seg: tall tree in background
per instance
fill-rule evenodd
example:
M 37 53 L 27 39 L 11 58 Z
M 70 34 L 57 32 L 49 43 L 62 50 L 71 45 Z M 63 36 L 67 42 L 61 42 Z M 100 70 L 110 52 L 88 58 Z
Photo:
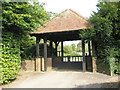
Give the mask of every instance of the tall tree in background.
M 105 73 L 110 74 L 120 73 L 120 69 L 119 71 L 118 66 L 120 63 L 117 61 L 119 61 L 120 49 L 120 2 L 113 2 L 115 3 L 107 2 L 100 2 L 99 4 L 98 2 L 97 8 L 98 6 L 98 11 L 93 14 L 90 19 L 90 20 L 93 24 L 93 28 L 90 30 L 84 30 L 82 34 L 82 31 L 80 35 L 84 38 L 88 37 L 94 41 L 95 42 L 96 52 L 98 60 L 97 59 L 98 65 L 99 66 L 103 68 L 98 68 L 98 71 Z M 104 70 L 102 71 L 99 70 Z
M 72 50 L 75 51 L 76 51 L 76 46 L 73 42 L 73 44 L 71 44 Z
M 82 52 L 82 42 L 80 41 L 77 45 L 77 50 L 78 52 Z

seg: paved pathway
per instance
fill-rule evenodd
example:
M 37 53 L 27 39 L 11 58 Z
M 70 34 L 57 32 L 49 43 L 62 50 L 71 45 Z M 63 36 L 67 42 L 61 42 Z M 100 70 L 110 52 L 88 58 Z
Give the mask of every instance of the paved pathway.
M 53 72 L 40 73 L 35 76 L 34 75 L 30 76 L 28 77 L 30 78 L 27 78 L 21 81 L 19 81 L 16 83 L 11 84 L 9 87 L 14 88 L 99 88 L 101 87 L 101 83 L 105 83 L 114 82 L 117 80 L 117 77 L 113 77 L 102 74 L 97 73 L 85 72 L 87 73 L 81 72 L 77 72 L 73 71 L 75 72 L 69 71 L 51 71 Z

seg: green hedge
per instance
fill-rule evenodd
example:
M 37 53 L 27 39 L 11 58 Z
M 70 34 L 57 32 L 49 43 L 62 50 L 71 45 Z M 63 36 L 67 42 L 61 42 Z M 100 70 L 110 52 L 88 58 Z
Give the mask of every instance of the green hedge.
M 36 58 L 36 45 L 32 45 L 34 46 L 31 46 L 27 48 L 25 48 L 23 53 L 21 55 L 22 60 L 32 60 Z M 40 51 L 39 53 L 41 57 L 44 57 L 44 44 L 42 43 L 39 44 L 39 50 L 40 48 L 39 52 Z M 51 57 L 51 47 L 48 45 L 47 46 L 47 53 L 48 51 L 47 56 L 50 57 Z M 55 50 L 53 47 L 52 49 Z
M 120 70 L 119 65 L 120 67 L 120 61 L 119 63 L 120 60 L 119 55 L 120 51 L 119 47 L 115 44 L 113 44 L 113 46 L 108 47 L 107 45 L 108 48 L 104 48 L 103 50 L 103 47 L 107 47 L 106 46 L 96 47 L 98 48 L 97 53 L 97 71 L 101 73 L 107 74 L 112 76 L 116 75 L 120 75 Z
M 17 75 L 19 71 L 21 62 L 20 53 L 20 44 L 18 39 L 11 33 L 3 33 L 2 38 L 2 42 L 3 40 L 2 44 L 2 48 L 1 52 L 2 50 L 2 55 L 1 59 L 2 63 L 1 61 L 2 65 L 1 70 L 2 72 L 0 83 L 8 83 L 16 78 Z

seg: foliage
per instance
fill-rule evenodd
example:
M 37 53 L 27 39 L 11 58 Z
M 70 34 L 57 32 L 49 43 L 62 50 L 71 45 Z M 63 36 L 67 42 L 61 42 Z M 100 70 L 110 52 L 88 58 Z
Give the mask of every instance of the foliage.
M 36 57 L 36 45 L 31 45 L 33 46 L 26 48 L 28 49 L 25 49 L 24 53 L 22 57 L 23 57 L 22 60 L 34 60 Z M 40 57 L 44 57 L 44 44 L 42 43 L 39 44 L 39 49 Z M 52 46 L 52 49 L 47 43 L 47 50 L 48 54 L 47 52 L 48 55 L 46 56 L 51 57 L 51 49 L 55 50 Z
M 49 19 L 49 14 L 44 10 L 43 6 L 38 3 L 34 3 L 34 5 L 29 4 L 31 3 L 25 2 L 6 2 L 2 3 L 2 10 L 3 22 L 2 20 L 4 30 L 6 30 L 13 33 L 18 34 L 16 35 L 21 37 L 28 34 L 29 32 L 34 30 L 39 26 L 43 25 L 45 22 L 45 21 Z
M 82 52 L 82 42 L 80 41 L 77 45 L 77 50 L 78 52 Z
M 20 58 L 20 48 L 19 39 L 13 39 L 16 38 L 12 33 L 3 33 L 3 41 L 2 43 L 3 45 L 1 53 L 2 51 L 2 58 L 1 56 L 2 64 L 2 73 L 1 78 L 2 78 L 0 82 L 7 83 L 8 83 L 12 80 L 15 79 L 16 75 L 17 75 L 20 68 L 20 61 L 21 63 Z
M 68 53 L 68 54 L 72 53 L 72 47 L 69 45 L 65 45 L 64 47 L 64 51 L 63 49 L 64 53 Z
M 95 44 L 96 54 L 98 59 L 97 62 L 99 63 L 98 66 L 103 67 L 105 67 L 103 71 L 105 72 L 105 73 L 110 70 L 107 69 L 110 69 L 111 73 L 110 71 L 109 74 L 116 74 L 116 71 L 119 75 L 120 74 L 118 66 L 120 63 L 118 63 L 120 48 L 120 39 L 119 41 L 120 37 L 120 14 L 119 16 L 120 12 L 120 2 L 113 3 L 107 2 L 100 2 L 100 4 L 99 2 L 97 6 L 98 8 L 98 12 L 94 12 L 94 13 L 90 19 L 90 21 L 91 21 L 93 25 L 91 29 L 89 30 L 86 29 L 84 32 L 84 30 L 80 32 L 82 33 L 79 35 L 83 38 L 87 38 L 92 39 Z
M 11 80 L 15 79 L 15 78 L 19 71 L 20 65 L 20 55 L 21 55 L 23 59 L 26 49 L 30 48 L 31 46 L 35 44 L 35 39 L 29 36 L 28 34 L 34 30 L 38 28 L 38 26 L 43 26 L 44 23 L 50 18 L 50 14 L 44 10 L 43 4 L 35 3 L 31 4 L 27 2 L 3 2 L 2 5 L 2 25 L 3 35 L 2 33 L 3 40 L 2 45 L 3 43 L 2 52 L 2 57 L 0 58 L 2 61 L 2 71 L 3 73 L 1 77 L 0 77 L 2 81 L 0 82 L 7 83 L 11 81 Z
M 64 51 L 63 49 L 64 53 L 64 56 L 78 56 L 79 54 L 78 55 L 76 49 L 77 51 L 77 49 L 75 45 L 76 44 L 72 44 L 70 45 L 65 45 L 64 47 Z
M 76 45 L 75 44 L 71 44 L 72 50 L 75 51 L 76 51 Z
M 38 27 L 43 26 L 44 23 L 49 19 L 50 19 L 50 15 L 49 13 L 45 11 L 43 5 L 45 4 L 36 3 L 32 3 L 33 5 L 29 4 L 31 3 L 25 2 L 6 2 L 2 3 L 2 14 L 3 18 L 2 22 L 3 26 L 3 30 L 6 32 L 10 32 L 14 33 L 15 36 L 20 38 L 21 39 L 20 46 L 21 52 L 21 56 L 23 56 L 25 49 L 26 49 L 30 47 L 35 44 L 35 39 L 30 37 L 28 34 L 34 30 L 36 30 Z

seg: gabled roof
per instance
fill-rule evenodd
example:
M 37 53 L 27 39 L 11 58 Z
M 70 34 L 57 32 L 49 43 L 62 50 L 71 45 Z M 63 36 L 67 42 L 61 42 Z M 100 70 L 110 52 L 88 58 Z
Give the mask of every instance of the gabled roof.
M 45 27 L 39 27 L 37 31 L 31 32 L 31 34 L 37 34 L 50 33 L 57 32 L 72 31 L 77 30 L 84 29 L 88 28 L 88 26 L 90 23 L 87 19 L 83 17 L 74 11 L 70 9 L 68 9 L 64 11 L 57 16 L 52 19 L 43 25 L 45 25 Z

